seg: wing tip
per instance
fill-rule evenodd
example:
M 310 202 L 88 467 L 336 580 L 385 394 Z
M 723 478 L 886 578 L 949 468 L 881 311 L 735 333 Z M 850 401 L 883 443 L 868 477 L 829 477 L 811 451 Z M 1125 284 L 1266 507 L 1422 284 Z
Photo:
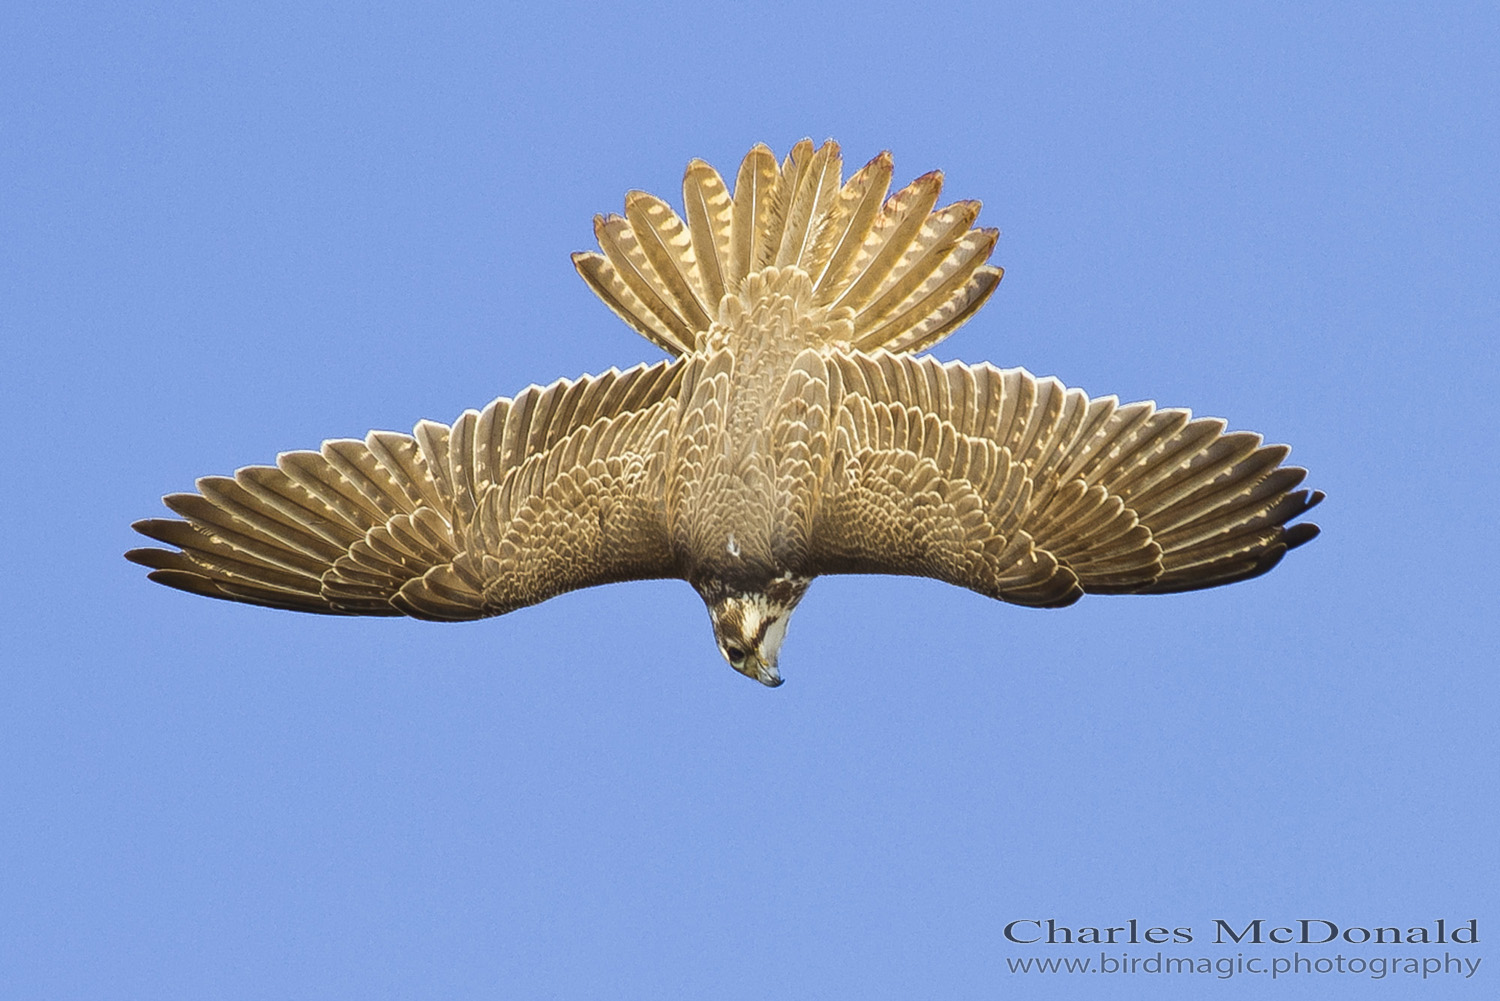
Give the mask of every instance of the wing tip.
M 1287 550 L 1295 549 L 1311 541 L 1321 534 L 1321 528 L 1315 523 L 1308 522 L 1285 527 L 1282 542 Z
M 126 560 L 137 565 L 153 570 L 166 569 L 170 561 L 183 556 L 180 551 L 163 549 L 152 547 L 141 547 L 128 550 L 122 555 Z

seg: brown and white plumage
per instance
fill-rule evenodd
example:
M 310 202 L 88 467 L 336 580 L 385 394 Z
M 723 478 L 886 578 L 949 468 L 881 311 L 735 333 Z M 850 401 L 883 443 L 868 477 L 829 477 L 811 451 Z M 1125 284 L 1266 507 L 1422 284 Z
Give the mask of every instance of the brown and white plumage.
M 378 431 L 197 482 L 198 491 L 164 498 L 178 518 L 138 521 L 137 531 L 176 548 L 128 552 L 157 582 L 208 596 L 302 611 L 462 620 L 498 615 L 577 588 L 632 579 L 685 578 L 705 598 L 721 652 L 737 670 L 774 686 L 786 620 L 814 577 L 831 572 L 929 575 L 1011 603 L 1047 607 L 1070 604 L 1085 593 L 1167 593 L 1253 578 L 1318 533 L 1313 524 L 1288 525 L 1322 498 L 1298 487 L 1305 471 L 1283 464 L 1289 449 L 1180 410 L 1094 398 L 1024 371 L 914 356 L 962 324 L 993 290 L 1002 272 L 985 264 L 996 234 L 973 228 L 977 202 L 935 207 L 942 178 L 934 171 L 888 197 L 891 157 L 882 153 L 844 183 L 837 145 L 801 142 L 780 166 L 763 145 L 745 157 L 732 194 L 714 169 L 694 160 L 684 179 L 685 220 L 653 196 L 631 192 L 624 215 L 596 219 L 602 254 L 576 254 L 577 269 L 608 305 L 675 359 L 528 389 L 445 425 L 424 421 L 410 435 Z

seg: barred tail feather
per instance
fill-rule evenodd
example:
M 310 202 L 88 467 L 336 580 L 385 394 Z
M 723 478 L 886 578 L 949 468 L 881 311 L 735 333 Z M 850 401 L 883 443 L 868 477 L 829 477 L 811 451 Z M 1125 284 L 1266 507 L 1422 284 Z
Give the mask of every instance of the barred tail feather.
M 582 278 L 609 307 L 636 330 L 674 356 L 702 349 L 725 294 L 737 294 L 750 276 L 768 267 L 801 269 L 811 278 L 814 306 L 853 311 L 855 342 L 844 347 L 905 353 L 925 349 L 955 330 L 983 304 L 1000 280 L 1002 270 L 985 264 L 998 238 L 995 230 L 973 228 L 980 204 L 971 200 L 937 209 L 943 176 L 932 171 L 887 198 L 892 172 L 891 155 L 883 152 L 844 182 L 839 147 L 831 139 L 818 147 L 803 139 L 780 165 L 765 145 L 753 147 L 740 166 L 732 195 L 720 174 L 700 159 L 690 162 L 682 182 L 686 221 L 659 199 L 637 191 L 628 195 L 624 216 L 600 216 L 594 224 L 602 253 L 578 253 L 572 258 Z

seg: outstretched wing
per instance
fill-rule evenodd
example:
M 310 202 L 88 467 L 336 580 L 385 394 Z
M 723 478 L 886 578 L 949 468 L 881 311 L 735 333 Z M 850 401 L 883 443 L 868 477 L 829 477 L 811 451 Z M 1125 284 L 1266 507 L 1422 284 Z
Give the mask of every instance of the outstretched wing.
M 1314 524 L 1286 524 L 1322 500 L 1322 494 L 1297 489 L 1306 471 L 1281 464 L 1290 450 L 1247 432 L 1225 433 L 1225 422 L 1143 402 L 1121 406 L 1113 396 L 1091 401 L 1083 392 L 1025 372 L 881 353 L 831 356 L 825 363 L 832 398 L 840 401 L 828 441 L 831 458 L 809 534 L 808 572 L 913 574 L 934 577 L 1003 600 L 1033 606 L 1061 606 L 1087 593 L 1163 593 L 1215 586 L 1260 575 L 1319 531 Z
M 184 520 L 153 519 L 135 523 L 135 530 L 177 549 L 133 549 L 126 557 L 153 570 L 150 579 L 191 593 L 273 607 L 329 614 L 397 615 L 449 620 L 497 615 L 578 588 L 616 581 L 675 576 L 662 515 L 663 466 L 684 363 L 666 362 L 527 389 L 513 399 L 497 399 L 481 412 L 467 411 L 451 426 L 422 421 L 411 435 L 373 431 L 363 440 L 334 440 L 313 451 L 283 453 L 274 466 L 248 466 L 232 476 L 198 479 L 198 492 L 168 495 L 164 502 Z

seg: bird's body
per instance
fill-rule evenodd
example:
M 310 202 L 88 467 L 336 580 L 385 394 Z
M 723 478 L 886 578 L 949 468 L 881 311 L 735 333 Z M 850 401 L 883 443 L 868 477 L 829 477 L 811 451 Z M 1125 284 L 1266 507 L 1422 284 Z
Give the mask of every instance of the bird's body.
M 1281 464 L 1288 450 L 1183 411 L 1097 399 L 1028 373 L 916 356 L 967 319 L 999 282 L 1000 271 L 985 264 L 996 234 L 972 228 L 977 202 L 934 209 L 941 176 L 929 173 L 887 199 L 891 160 L 884 153 L 843 184 L 836 145 L 801 143 L 780 167 L 763 146 L 745 158 L 732 196 L 716 171 L 695 160 L 684 179 L 685 221 L 654 197 L 632 192 L 624 215 L 595 221 L 603 253 L 574 256 L 581 275 L 616 312 L 675 359 L 529 389 L 444 425 L 422 421 L 411 435 L 381 432 L 198 482 L 199 493 L 170 495 L 166 503 L 186 519 L 138 522 L 138 531 L 179 548 L 130 552 L 161 583 L 216 597 L 312 612 L 468 619 L 500 614 L 579 587 L 633 579 L 681 577 L 705 599 L 721 653 L 736 669 L 769 685 L 781 683 L 776 660 L 789 615 L 814 577 L 831 572 L 929 575 L 1009 602 L 1038 606 L 1068 605 L 1084 593 L 1149 593 L 1212 586 L 1261 574 L 1318 530 L 1287 523 L 1322 498 L 1296 488 L 1305 472 Z

